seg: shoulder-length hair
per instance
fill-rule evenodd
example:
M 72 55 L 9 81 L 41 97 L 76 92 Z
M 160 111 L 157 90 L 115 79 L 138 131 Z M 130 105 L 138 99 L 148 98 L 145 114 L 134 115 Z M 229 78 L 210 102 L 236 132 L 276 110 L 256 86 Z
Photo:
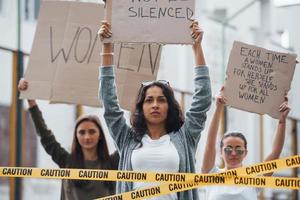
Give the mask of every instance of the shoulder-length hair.
M 168 106 L 168 110 L 166 122 L 165 126 L 166 128 L 167 133 L 173 132 L 174 131 L 178 131 L 182 125 L 184 121 L 184 117 L 182 113 L 182 111 L 179 105 L 179 104 L 175 98 L 174 93 L 172 89 L 169 85 L 170 84 L 163 83 L 159 81 L 154 81 L 149 84 L 146 85 L 146 86 L 142 84 L 138 92 L 138 94 L 135 102 L 135 106 L 132 112 L 131 117 L 131 124 L 134 131 L 134 137 L 137 141 L 141 141 L 141 140 L 143 136 L 147 131 L 147 126 L 145 117 L 143 111 L 143 105 L 146 95 L 147 90 L 151 87 L 156 86 L 162 89 L 162 91 L 167 100 Z
M 91 122 L 95 124 L 98 129 L 100 135 L 100 139 L 97 146 L 97 151 L 98 161 L 103 165 L 101 165 L 103 169 L 112 169 L 112 165 L 110 157 L 106 140 L 101 124 L 99 118 L 95 115 L 83 115 L 77 119 L 74 130 L 71 154 L 71 160 L 70 167 L 73 168 L 79 168 L 83 169 L 86 168 L 84 164 L 84 160 L 85 161 L 81 145 L 79 143 L 78 139 L 76 135 L 78 127 L 81 123 L 86 122 Z M 87 181 L 83 181 L 75 180 L 74 183 L 77 187 L 82 187 L 87 184 Z

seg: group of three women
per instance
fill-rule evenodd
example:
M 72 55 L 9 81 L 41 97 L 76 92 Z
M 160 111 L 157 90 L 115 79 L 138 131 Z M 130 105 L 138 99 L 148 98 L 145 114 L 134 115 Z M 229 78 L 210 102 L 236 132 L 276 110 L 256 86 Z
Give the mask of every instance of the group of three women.
M 120 109 L 116 92 L 115 77 L 113 65 L 113 44 L 104 42 L 102 50 L 102 63 L 100 69 L 100 93 L 105 111 L 104 116 L 110 133 L 116 145 L 118 151 L 109 156 L 106 140 L 98 118 L 92 115 L 84 115 L 77 120 L 75 127 L 71 153 L 67 152 L 56 140 L 52 132 L 47 127 L 35 100 L 28 100 L 30 112 L 37 131 L 41 138 L 41 142 L 47 152 L 58 165 L 63 168 L 117 169 L 122 170 L 196 173 L 195 156 L 198 142 L 206 120 L 206 114 L 210 107 L 211 101 L 211 88 L 209 74 L 205 61 L 201 45 L 203 33 L 197 22 L 193 21 L 190 26 L 194 42 L 192 46 L 195 57 L 194 80 L 195 89 L 191 106 L 184 116 L 171 88 L 167 81 L 152 81 L 142 83 L 137 95 L 135 107 L 131 114 L 131 126 L 127 126 L 123 111 Z M 219 169 L 215 167 L 215 146 L 220 115 L 221 110 L 225 103 L 224 97 L 220 96 L 216 98 L 216 109 L 209 130 L 202 167 L 202 173 L 216 172 L 239 167 L 247 154 L 247 141 L 241 133 L 229 133 L 224 136 L 221 142 L 221 154 L 225 164 L 225 169 Z M 110 195 L 115 193 L 115 186 L 114 182 L 70 180 L 63 180 L 61 199 L 91 199 Z M 283 146 L 285 127 L 285 120 L 289 110 L 285 101 L 280 108 L 282 114 L 279 122 L 272 153 L 265 160 L 270 160 L 278 158 Z M 207 199 L 243 199 L 253 199 L 256 194 L 251 192 L 251 188 L 244 188 L 230 191 L 221 189 L 223 187 L 212 187 L 208 190 L 214 190 L 214 194 Z M 159 200 L 195 200 L 199 199 L 198 191 L 194 189 L 153 198 Z M 149 186 L 149 184 L 140 182 L 116 182 L 116 192 L 120 193 L 142 188 Z M 112 36 L 110 24 L 104 20 L 99 31 L 100 39 Z M 19 83 L 19 90 L 26 90 L 30 84 L 22 78 Z

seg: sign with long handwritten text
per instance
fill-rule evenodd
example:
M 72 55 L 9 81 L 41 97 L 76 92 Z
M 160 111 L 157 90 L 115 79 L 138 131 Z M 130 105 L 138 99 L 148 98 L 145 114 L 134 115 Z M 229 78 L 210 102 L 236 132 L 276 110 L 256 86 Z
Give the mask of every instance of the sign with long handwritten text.
M 29 89 L 21 93 L 21 98 L 38 99 L 44 99 L 53 102 L 80 104 L 90 106 L 100 106 L 100 101 L 98 98 L 98 87 L 99 83 L 98 79 L 100 60 L 101 44 L 97 34 L 101 20 L 104 18 L 104 8 L 103 4 L 75 2 L 57 1 L 43 1 L 41 5 L 40 13 L 33 46 L 25 76 L 29 83 Z M 130 109 L 135 99 L 131 97 L 136 95 L 142 81 L 156 79 L 161 53 L 161 46 L 156 44 L 122 44 L 115 45 L 115 55 L 114 59 L 116 68 L 116 81 L 121 107 L 125 109 Z
M 252 45 L 250 45 L 240 42 L 235 41 L 232 48 L 227 68 L 224 93 L 228 105 L 233 107 L 251 112 L 262 114 L 267 114 L 275 118 L 280 118 L 279 108 L 280 104 L 284 101 L 285 94 L 289 91 L 295 68 L 296 62 L 296 55 L 272 51 Z
M 195 0 L 118 0 L 116 1 L 112 1 L 112 34 L 113 32 L 112 40 L 115 42 L 153 43 L 176 44 L 192 44 L 193 41 L 190 35 L 190 31 L 189 27 L 191 23 L 190 20 L 193 19 L 194 14 Z

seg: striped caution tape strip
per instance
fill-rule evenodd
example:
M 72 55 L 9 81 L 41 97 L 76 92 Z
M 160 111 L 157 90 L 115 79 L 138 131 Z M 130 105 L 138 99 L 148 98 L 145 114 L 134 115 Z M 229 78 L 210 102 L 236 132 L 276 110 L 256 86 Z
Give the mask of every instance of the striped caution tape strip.
M 300 179 L 273 177 L 254 177 L 255 175 L 264 174 L 289 168 L 300 167 L 300 155 L 284 158 L 239 168 L 216 174 L 203 174 L 181 173 L 136 172 L 130 171 L 104 170 L 72 169 L 48 169 L 19 167 L 0 167 L 0 177 L 17 177 L 40 178 L 65 179 L 97 180 L 102 181 L 115 181 L 146 182 L 152 182 L 169 183 L 154 187 L 152 189 L 146 188 L 140 191 L 162 191 L 163 193 L 157 193 L 156 196 L 165 194 L 187 190 L 205 185 L 215 184 L 224 185 L 244 185 L 254 187 L 282 188 L 293 189 L 299 189 Z M 132 192 L 121 194 L 122 199 L 128 199 L 127 195 L 131 196 L 138 192 L 139 190 Z M 248 182 L 252 180 L 257 181 L 261 179 L 267 184 L 254 185 Z M 104 199 L 109 199 L 113 197 L 101 198 Z M 156 195 L 151 195 L 147 197 L 155 196 Z M 116 197 L 121 197 L 117 195 Z
M 41 178 L 64 179 L 98 180 L 107 181 L 128 181 L 135 182 L 139 181 L 144 182 L 179 182 L 184 183 L 188 180 L 196 180 L 200 176 L 209 176 L 213 174 L 207 175 L 187 173 L 143 172 L 124 171 L 112 170 L 101 170 L 79 169 L 70 169 L 66 168 L 62 169 L 29 168 L 30 167 L 0 167 L 0 177 L 16 177 Z M 229 176 L 240 176 L 244 175 L 251 176 L 273 172 L 289 168 L 300 167 L 300 155 L 297 155 L 284 158 L 243 167 L 227 171 L 222 173 L 218 173 L 218 175 Z
M 194 189 L 202 186 L 217 185 L 226 185 L 243 186 L 265 188 L 288 189 L 293 189 L 300 190 L 300 178 L 293 178 L 271 177 L 255 177 L 243 176 L 233 177 L 227 178 L 223 176 L 221 177 L 217 175 L 212 175 L 209 177 L 203 177 L 200 182 L 194 183 L 177 183 L 163 184 L 156 186 L 151 187 L 137 190 L 116 195 L 114 195 L 96 199 L 97 200 L 126 200 L 130 199 L 137 200 L 142 199 L 169 194 L 175 192 L 181 192 L 187 190 Z
M 272 172 L 279 171 L 285 169 L 293 168 L 298 167 L 300 166 L 300 155 L 294 155 L 296 156 L 292 156 L 275 160 L 260 163 L 244 167 L 237 168 L 232 170 L 229 170 L 219 174 L 223 174 L 229 176 L 251 175 L 255 175 L 266 174 Z
M 140 199 L 163 195 L 175 192 L 179 192 L 183 191 L 197 188 L 201 186 L 212 185 L 237 185 L 253 187 L 272 188 L 299 189 L 300 185 L 300 179 L 296 178 L 268 177 L 248 177 L 252 176 L 264 174 L 277 171 L 284 169 L 298 167 L 300 166 L 300 156 L 297 155 L 284 158 L 248 166 L 226 171 L 222 173 L 212 174 L 208 177 L 199 176 L 195 175 L 194 181 L 190 181 L 184 184 L 178 183 L 166 184 L 162 184 L 158 186 L 146 188 L 120 194 L 97 199 L 98 200 L 104 200 L 127 199 Z M 225 178 L 224 182 L 219 180 L 223 180 L 221 176 Z M 241 177 L 241 175 L 247 175 L 247 177 Z

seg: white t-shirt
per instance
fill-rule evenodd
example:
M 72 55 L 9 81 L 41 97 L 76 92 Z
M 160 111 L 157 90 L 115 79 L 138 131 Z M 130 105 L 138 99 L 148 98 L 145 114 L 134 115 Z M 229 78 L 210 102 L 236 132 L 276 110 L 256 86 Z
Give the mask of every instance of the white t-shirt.
M 133 171 L 142 171 L 163 172 L 179 172 L 179 155 L 176 148 L 170 140 L 170 136 L 167 134 L 161 137 L 157 140 L 152 140 L 147 133 L 142 137 L 142 147 L 136 148 L 138 149 L 133 150 L 131 160 L 132 167 Z M 149 198 L 152 200 L 177 200 L 177 193 L 170 193 L 172 194 Z M 132 188 L 137 189 L 159 185 L 159 183 L 134 182 Z
M 216 185 L 214 186 L 206 186 L 205 188 L 205 192 L 206 200 L 256 200 L 258 199 L 258 195 L 261 190 L 262 189 L 250 187 L 236 186 L 224 186 Z M 223 172 L 226 170 L 215 167 L 208 173 L 216 173 Z

